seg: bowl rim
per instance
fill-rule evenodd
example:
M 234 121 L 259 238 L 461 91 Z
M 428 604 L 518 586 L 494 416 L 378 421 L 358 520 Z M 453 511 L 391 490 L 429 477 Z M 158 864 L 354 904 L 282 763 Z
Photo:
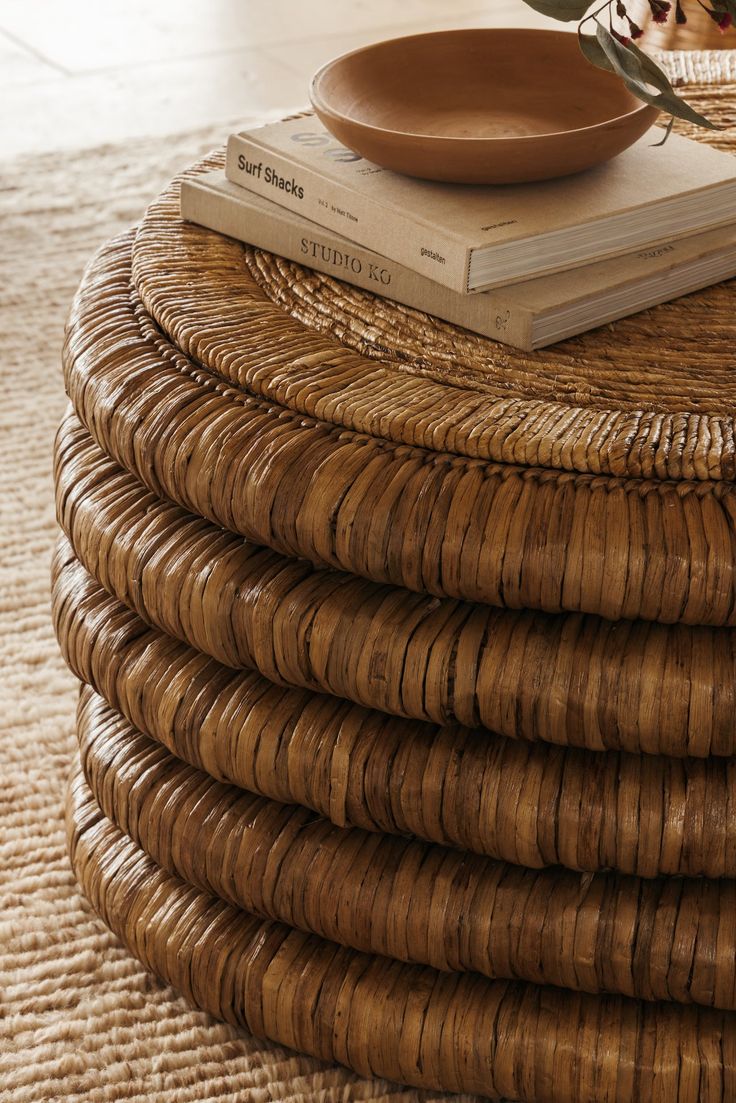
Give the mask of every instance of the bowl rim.
M 476 34 L 498 36 L 512 33 L 537 38 L 543 37 L 569 41 L 576 38 L 573 32 L 542 28 L 503 27 L 499 28 L 480 27 L 476 28 L 455 28 L 418 33 L 385 39 L 367 44 L 339 55 L 322 64 L 312 76 L 309 83 L 309 99 L 315 111 L 338 123 L 348 123 L 373 134 L 399 136 L 408 139 L 447 143 L 511 143 L 532 142 L 594 132 L 624 120 L 632 120 L 641 115 L 652 112 L 655 118 L 660 114 L 659 109 L 642 101 L 630 111 L 622 113 L 584 127 L 533 134 L 481 138 L 452 135 L 429 135 L 425 133 L 383 127 L 337 112 L 326 103 L 319 90 L 318 86 L 328 72 L 338 64 L 356 55 L 369 52 L 393 43 L 435 38 Z

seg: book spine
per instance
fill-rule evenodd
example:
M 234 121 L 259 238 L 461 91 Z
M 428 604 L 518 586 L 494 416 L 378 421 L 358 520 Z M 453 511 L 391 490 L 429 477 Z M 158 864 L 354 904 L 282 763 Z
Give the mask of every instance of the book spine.
M 449 290 L 401 265 L 329 231 L 301 220 L 297 224 L 275 207 L 276 213 L 200 184 L 195 179 L 184 179 L 181 189 L 181 215 L 186 219 L 356 286 L 527 351 L 531 350 L 533 317 L 529 309 L 514 304 L 513 297 L 496 294 L 465 295 Z
M 367 247 L 459 293 L 467 293 L 470 250 L 451 238 L 407 218 L 406 214 L 381 205 L 337 181 L 325 178 L 309 166 L 295 163 L 285 156 L 237 133 L 229 138 L 225 173 L 229 180 L 357 243 Z

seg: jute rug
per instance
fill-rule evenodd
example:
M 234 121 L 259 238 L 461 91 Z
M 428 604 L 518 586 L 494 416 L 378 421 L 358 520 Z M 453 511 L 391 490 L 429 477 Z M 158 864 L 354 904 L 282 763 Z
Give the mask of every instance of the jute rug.
M 77 153 L 23 158 L 0 167 L 0 349 L 0 653 L 3 661 L 0 688 L 0 1101 L 39 1103 L 45 1100 L 85 1101 L 294 1100 L 325 1103 L 335 1100 L 431 1099 L 431 1094 L 399 1089 L 383 1081 L 363 1081 L 350 1073 L 249 1037 L 188 1008 L 183 1000 L 144 971 L 92 913 L 76 887 L 66 855 L 62 807 L 73 747 L 77 686 L 59 656 L 49 616 L 49 566 L 56 530 L 52 500 L 51 455 L 53 436 L 66 404 L 59 367 L 65 315 L 86 261 L 101 241 L 131 224 L 174 172 L 223 140 L 227 128 Z
M 189 1100 L 298 1100 L 302 1103 L 329 1103 L 333 1100 L 430 1100 L 431 1094 L 399 1089 L 385 1082 L 369 1081 L 254 1039 L 190 1010 L 179 996 L 143 971 L 92 913 L 76 888 L 66 856 L 62 810 L 65 784 L 72 758 L 76 685 L 59 657 L 49 616 L 49 564 L 56 531 L 52 502 L 51 455 L 53 436 L 66 405 L 58 362 L 66 312 L 86 259 L 102 241 L 134 221 L 170 175 L 221 141 L 227 128 L 77 153 L 26 158 L 0 167 L 0 646 L 2 677 L 0 684 L 0 1101 L 6 1102 L 145 1100 L 184 1103 Z M 698 54 L 675 64 L 684 79 L 710 79 L 711 60 Z

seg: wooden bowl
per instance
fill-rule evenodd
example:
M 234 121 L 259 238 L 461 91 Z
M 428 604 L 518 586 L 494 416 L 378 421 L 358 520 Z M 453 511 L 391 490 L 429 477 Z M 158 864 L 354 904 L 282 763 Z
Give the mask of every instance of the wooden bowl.
M 310 85 L 310 101 L 323 124 L 341 143 L 378 165 L 412 176 L 455 183 L 498 184 L 548 179 L 578 172 L 614 157 L 636 141 L 654 122 L 659 112 L 635 98 L 615 75 L 595 68 L 581 55 L 576 35 L 567 32 L 517 29 L 473 29 L 436 32 L 389 40 L 355 50 L 329 62 L 316 73 Z

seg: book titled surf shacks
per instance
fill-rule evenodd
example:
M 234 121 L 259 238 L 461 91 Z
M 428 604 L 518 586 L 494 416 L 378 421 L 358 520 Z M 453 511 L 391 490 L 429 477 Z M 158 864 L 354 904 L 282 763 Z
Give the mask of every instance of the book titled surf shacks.
M 631 252 L 731 222 L 736 211 L 736 158 L 695 141 L 673 134 L 663 146 L 655 146 L 657 131 L 651 132 L 614 160 L 577 175 L 540 183 L 487 187 L 442 184 L 405 177 L 366 161 L 337 143 L 314 116 L 301 116 L 230 136 L 225 174 L 231 181 L 459 293 L 489 289 Z
M 456 293 L 430 279 L 227 180 L 219 169 L 184 178 L 181 191 L 181 214 L 189 220 L 347 282 L 525 350 L 535 349 L 736 274 L 736 225 L 732 225 L 648 247 L 631 254 L 477 295 Z

